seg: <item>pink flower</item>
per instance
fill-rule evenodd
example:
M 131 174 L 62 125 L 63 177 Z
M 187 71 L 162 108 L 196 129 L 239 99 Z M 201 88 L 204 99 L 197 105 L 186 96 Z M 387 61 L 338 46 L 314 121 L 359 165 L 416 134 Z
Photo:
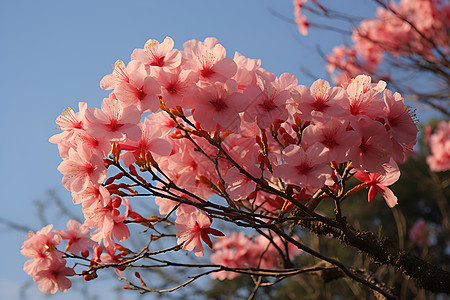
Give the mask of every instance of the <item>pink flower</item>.
M 50 224 L 43 228 L 35 234 L 31 233 L 30 238 L 24 242 L 21 250 L 21 254 L 32 259 L 25 262 L 23 269 L 31 276 L 32 276 L 41 270 L 48 267 L 52 263 L 52 259 L 61 259 L 62 253 L 56 250 L 55 246 L 60 244 L 62 239 L 60 235 L 56 232 L 52 231 L 53 225 Z
M 437 172 L 445 171 L 450 169 L 450 121 L 441 121 L 438 125 L 435 133 L 431 135 L 428 139 L 429 147 L 430 145 L 431 155 L 427 157 L 426 161 L 432 171 Z
M 427 222 L 424 220 L 419 220 L 414 223 L 412 228 L 410 229 L 409 236 L 410 240 L 420 247 L 428 246 L 428 247 L 432 245 L 432 241 L 430 237 L 430 229 Z
M 356 169 L 369 171 L 373 173 L 380 172 L 384 172 L 383 164 L 384 164 L 389 162 L 392 150 L 392 143 L 388 135 L 384 126 L 380 122 L 367 119 L 361 119 L 358 121 L 351 124 L 353 128 L 360 136 L 359 144 L 351 148 L 350 147 L 349 157 Z
M 131 57 L 132 60 L 139 60 L 144 64 L 146 69 L 151 73 L 153 73 L 153 70 L 163 67 L 169 69 L 174 69 L 180 66 L 182 58 L 179 50 L 173 49 L 174 45 L 173 39 L 167 36 L 161 44 L 156 40 L 150 39 L 146 42 L 143 49 L 135 49 L 132 54 Z
M 196 93 L 193 96 L 188 107 L 195 107 L 193 114 L 194 119 L 200 123 L 201 128 L 207 131 L 212 131 L 219 130 L 229 132 L 234 132 L 238 130 L 240 125 L 240 115 L 248 101 L 247 97 L 238 92 L 238 86 L 236 82 L 230 79 L 223 84 L 217 83 L 214 85 L 208 85 L 198 89 Z
M 90 228 L 83 224 L 83 225 L 78 222 L 74 220 L 69 220 L 66 225 L 68 230 L 61 230 L 57 231 L 60 235 L 63 240 L 68 240 L 66 251 L 70 251 L 71 254 L 76 254 L 83 250 L 93 246 L 94 242 L 90 238 L 86 237 L 90 232 Z
M 348 155 L 349 148 L 359 145 L 360 135 L 356 132 L 351 130 L 347 130 L 348 125 L 348 121 L 343 120 L 339 120 L 335 118 L 330 118 L 324 114 L 313 111 L 313 123 L 304 130 L 302 134 L 302 143 L 309 145 L 316 144 L 319 148 L 319 152 L 323 155 L 326 161 L 335 161 L 339 163 L 344 162 L 349 160 Z
M 284 163 L 281 164 L 274 169 L 273 174 L 275 177 L 279 177 L 286 181 L 287 183 L 296 185 L 303 187 L 311 186 L 317 188 L 321 188 L 324 184 L 327 176 L 331 175 L 331 168 L 325 163 L 324 156 L 320 151 L 322 150 L 317 145 L 313 145 L 305 151 L 300 146 L 294 145 L 290 145 L 283 150 L 283 155 Z
M 238 52 L 235 52 L 234 60 L 238 68 L 236 74 L 232 77 L 238 84 L 240 92 L 241 91 L 245 90 L 249 85 L 256 84 L 256 77 L 257 71 L 261 65 L 261 59 L 251 59 L 246 57 L 242 55 Z
M 394 184 L 400 177 L 400 172 L 395 162 L 391 161 L 391 163 L 385 165 L 386 174 L 376 173 L 368 173 L 363 171 L 359 171 L 353 175 L 354 177 L 361 181 L 363 181 L 369 189 L 368 198 L 368 203 L 379 193 L 381 194 L 390 208 L 394 207 L 398 203 L 398 199 L 393 193 L 387 186 Z
M 203 212 L 193 207 L 190 207 L 181 211 L 181 213 L 177 213 L 177 218 L 175 222 L 177 230 L 177 244 L 183 244 L 183 248 L 189 251 L 194 250 L 195 256 L 204 256 L 202 241 L 203 241 L 212 249 L 212 243 L 208 234 L 211 234 L 217 236 L 223 236 L 224 234 L 216 229 L 210 228 L 211 222 L 211 218 Z
M 176 106 L 181 105 L 186 97 L 191 96 L 196 89 L 196 85 L 195 84 L 198 80 L 198 74 L 190 70 L 183 70 L 182 68 L 178 68 L 170 71 L 162 68 L 158 68 L 152 73 L 161 87 L 162 92 L 161 95 L 163 99 L 164 103 L 168 108 L 172 108 Z
M 136 62 L 131 63 L 131 61 L 128 66 L 129 67 L 125 67 L 124 63 L 120 60 L 117 60 L 113 66 L 113 73 L 105 76 L 102 79 L 100 83 L 100 87 L 105 90 L 109 90 L 113 89 L 123 82 L 129 82 L 130 80 L 129 71 L 133 69 L 133 68 L 136 64 Z
M 339 116 L 349 111 L 344 107 L 348 106 L 348 101 L 346 97 L 347 96 L 344 89 L 340 87 L 331 87 L 327 81 L 318 78 L 311 86 L 311 88 L 301 85 L 297 86 L 294 90 L 294 98 L 298 105 L 298 109 L 301 113 L 300 117 L 304 120 L 311 121 L 311 112 L 316 111 L 331 115 L 332 116 Z
M 66 277 L 75 275 L 75 271 L 71 268 L 65 266 L 66 260 L 52 259 L 49 267 L 38 272 L 33 276 L 34 281 L 38 284 L 39 290 L 42 292 L 54 294 L 59 290 L 62 292 L 66 292 L 72 285 L 71 281 Z
M 128 166 L 134 163 L 140 157 L 145 157 L 145 154 L 149 153 L 152 154 L 152 157 L 166 156 L 170 154 L 172 149 L 171 144 L 166 140 L 159 137 L 164 137 L 158 127 L 158 125 L 154 124 L 151 119 L 146 118 L 143 125 L 142 123 L 139 124 L 142 129 L 141 139 L 136 142 L 131 140 L 127 140 L 119 144 L 121 150 L 126 150 L 121 154 L 121 158 L 125 165 Z
M 226 57 L 226 49 L 220 44 L 216 38 L 206 38 L 203 42 L 192 40 L 188 41 L 183 44 L 184 51 L 183 52 L 183 56 L 186 60 L 186 68 L 191 69 L 198 73 L 201 80 L 208 81 L 212 83 L 217 82 L 224 82 L 234 76 L 237 70 L 237 66 L 233 59 Z
M 87 119 L 92 122 L 92 123 L 86 131 L 91 135 L 97 138 L 103 138 L 112 141 L 119 141 L 128 138 L 136 141 L 140 139 L 141 131 L 137 124 L 140 120 L 141 116 L 141 112 L 134 106 L 128 106 L 124 107 L 120 101 L 108 98 L 105 98 L 102 103 L 101 110 L 96 108 L 89 108 L 86 112 Z
M 384 104 L 381 100 L 381 93 L 384 89 L 386 85 L 385 81 L 380 81 L 376 84 L 371 84 L 371 77 L 366 75 L 359 75 L 352 80 L 346 89 L 349 99 L 349 106 L 350 114 L 354 116 L 358 116 L 363 115 L 371 117 L 373 119 L 379 118 L 384 119 L 385 113 L 384 108 Z
M 84 212 L 86 219 L 85 224 L 91 228 L 98 227 L 91 235 L 92 240 L 99 242 L 103 240 L 103 243 L 108 252 L 115 252 L 115 247 L 114 237 L 119 241 L 123 241 L 129 238 L 130 232 L 127 225 L 123 222 L 129 215 L 131 211 L 131 207 L 128 199 L 126 198 L 121 199 L 116 196 L 111 199 L 107 206 L 103 206 L 103 204 L 99 203 L 97 205 L 93 205 L 85 209 Z M 121 216 L 118 208 L 123 204 L 126 208 L 126 212 Z
M 243 92 L 250 100 L 248 107 L 245 108 L 244 119 L 248 122 L 256 122 L 260 128 L 268 128 L 276 118 L 283 121 L 287 119 L 288 113 L 286 106 L 291 97 L 291 91 L 297 84 L 297 79 L 294 75 L 287 73 L 283 73 L 280 77 L 272 80 L 261 76 L 258 78 L 256 86 L 250 86 Z
M 402 163 L 406 160 L 408 156 L 413 150 L 414 144 L 415 146 L 418 129 L 411 116 L 410 107 L 404 106 L 404 100 L 399 93 L 392 94 L 391 90 L 385 90 L 383 94 L 386 106 L 385 109 L 387 118 L 386 123 L 391 133 L 391 139 L 393 143 L 393 157 L 397 162 Z
M 81 145 L 76 150 L 72 148 L 69 151 L 69 158 L 61 162 L 57 169 L 64 175 L 62 183 L 69 191 L 78 193 L 87 188 L 90 183 L 97 184 L 101 184 L 106 177 L 107 172 L 102 158 L 96 152 L 92 152 L 86 145 Z
M 132 105 L 136 107 L 139 111 L 144 112 L 151 110 L 151 111 L 156 112 L 159 108 L 159 100 L 158 95 L 160 92 L 160 87 L 156 80 L 152 77 L 148 76 L 144 66 L 140 61 L 135 60 L 130 62 L 127 69 L 128 69 L 130 79 L 129 82 L 121 82 L 114 90 L 114 94 L 116 95 L 117 99 L 123 102 L 125 106 Z

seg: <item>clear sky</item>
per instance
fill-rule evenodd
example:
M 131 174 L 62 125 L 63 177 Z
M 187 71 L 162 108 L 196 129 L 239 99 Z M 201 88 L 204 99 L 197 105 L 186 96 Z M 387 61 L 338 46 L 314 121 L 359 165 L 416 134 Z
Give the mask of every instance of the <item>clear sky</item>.
M 1 84 L 0 151 L 0 185 L 3 208 L 0 221 L 8 220 L 35 230 L 43 227 L 33 202 L 41 199 L 49 209 L 49 223 L 53 222 L 58 229 L 63 229 L 67 219 L 55 215 L 56 210 L 46 191 L 50 189 L 54 190 L 76 214 L 80 215 L 80 208 L 72 205 L 70 195 L 61 185 L 61 175 L 56 169 L 61 160 L 56 146 L 47 142 L 50 136 L 59 132 L 54 122 L 55 118 L 68 106 L 78 110 L 78 101 L 85 101 L 90 106 L 99 107 L 102 100 L 108 93 L 100 89 L 99 84 L 102 77 L 112 71 L 111 65 L 118 59 L 128 62 L 133 49 L 142 48 L 147 39 L 152 38 L 162 41 L 166 35 L 172 37 L 177 48 L 181 49 L 184 42 L 191 39 L 201 40 L 210 36 L 217 37 L 232 58 L 236 50 L 249 58 L 261 58 L 263 68 L 279 75 L 286 71 L 297 76 L 301 84 L 310 85 L 313 80 L 301 72 L 302 67 L 318 77 L 326 78 L 323 61 L 315 46 L 320 45 L 325 53 L 329 52 L 332 46 L 340 44 L 345 40 L 342 36 L 312 29 L 309 36 L 302 38 L 294 25 L 274 15 L 271 10 L 290 19 L 293 15 L 292 1 L 269 0 L 193 1 L 170 1 L 134 0 L 126 1 L 104 0 L 91 0 L 67 1 L 63 0 L 13 1 L 0 0 L 0 80 Z M 19 290 L 22 285 L 31 280 L 21 269 L 26 259 L 18 253 L 23 240 L 22 233 L 0 223 L 2 267 L 0 271 L 0 299 L 20 299 Z M 371 0 L 356 1 L 342 0 L 338 2 L 341 10 L 357 15 L 372 16 L 374 4 Z M 36 299 L 37 285 L 33 284 L 26 290 L 25 299 Z M 70 293 L 57 295 L 51 299 L 75 299 L 80 294 Z M 88 284 L 95 290 L 95 282 Z M 335 5 L 336 1 L 324 1 Z M 108 298 L 100 293 L 100 299 Z

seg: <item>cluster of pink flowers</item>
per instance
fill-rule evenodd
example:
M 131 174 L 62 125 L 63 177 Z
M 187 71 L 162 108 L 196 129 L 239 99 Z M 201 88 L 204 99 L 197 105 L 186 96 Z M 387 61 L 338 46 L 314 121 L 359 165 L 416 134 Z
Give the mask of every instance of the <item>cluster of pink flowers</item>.
M 426 160 L 431 170 L 436 172 L 440 172 L 450 170 L 450 121 L 441 121 L 438 125 L 435 132 L 432 134 L 430 134 L 431 127 L 430 129 L 429 127 L 427 140 L 432 154 L 428 156 Z
M 54 294 L 59 290 L 63 292 L 67 291 L 71 286 L 71 281 L 66 277 L 75 275 L 73 268 L 66 267 L 66 261 L 64 258 L 64 253 L 56 249 L 56 246 L 60 244 L 63 240 L 67 240 L 67 245 L 65 251 L 69 251 L 70 253 L 77 254 L 81 251 L 93 246 L 94 242 L 90 238 L 86 237 L 90 232 L 89 228 L 73 220 L 67 221 L 67 230 L 52 230 L 53 225 L 49 225 L 34 234 L 30 231 L 29 238 L 23 243 L 21 254 L 32 259 L 25 262 L 23 269 L 31 276 L 38 285 L 40 291 Z
M 352 40 L 354 45 L 350 47 L 343 46 L 333 47 L 333 53 L 327 55 L 327 69 L 330 73 L 337 69 L 345 71 L 334 75 L 335 82 L 340 83 L 347 77 L 353 77 L 361 73 L 375 71 L 382 61 L 385 53 L 393 57 L 409 56 L 413 53 L 421 55 L 430 61 L 437 61 L 436 54 L 432 51 L 433 47 L 439 47 L 443 53 L 448 54 L 450 50 L 448 42 L 448 30 L 450 23 L 450 4 L 437 0 L 402 0 L 398 3 L 392 2 L 388 5 L 389 9 L 379 7 L 376 12 L 376 18 L 363 20 L 352 32 Z
M 183 50 L 174 49 L 174 41 L 168 37 L 161 43 L 152 39 L 146 42 L 143 49 L 135 49 L 127 66 L 120 60 L 113 65 L 113 72 L 102 79 L 100 85 L 104 89 L 113 91 L 102 101 L 101 108 L 87 107 L 87 103 L 80 103 L 78 112 L 68 109 L 55 120 L 63 132 L 50 138 L 51 142 L 57 144 L 63 160 L 57 169 L 63 174 L 62 184 L 72 193 L 74 204 L 81 204 L 85 219 L 82 230 L 92 230 L 91 239 L 99 244 L 103 243 L 106 253 L 100 256 L 103 249 L 100 245 L 93 246 L 96 260 L 118 262 L 124 259 L 119 243 L 129 238 L 130 234 L 126 220 L 133 219 L 136 224 L 146 219 L 133 210 L 125 192 L 136 193 L 132 185 L 117 183 L 125 174 L 110 165 L 120 162 L 127 173 L 140 178 L 136 166 L 144 171 L 153 168 L 170 180 L 170 186 L 177 186 L 181 196 L 195 204 L 200 197 L 207 202 L 214 193 L 224 194 L 237 207 L 261 214 L 274 215 L 286 208 L 284 199 L 261 190 L 252 178 L 263 178 L 266 183 L 276 188 L 280 183 L 292 188 L 297 199 L 304 202 L 325 185 L 335 189 L 339 181 L 335 166 L 341 163 L 352 164 L 361 179 L 373 190 L 369 197 L 378 191 L 382 193 L 391 207 L 397 203 L 385 187 L 398 179 L 397 163 L 404 162 L 416 141 L 417 128 L 400 94 L 390 92 L 383 81 L 373 83 L 368 75 L 359 75 L 339 87 L 332 87 L 326 80 L 318 79 L 310 87 L 299 85 L 296 76 L 286 73 L 277 76 L 261 68 L 261 60 L 247 58 L 236 52 L 233 58 L 227 57 L 225 48 L 214 38 L 207 38 L 203 41 L 192 40 L 184 43 Z M 222 236 L 221 231 L 211 228 L 212 218 L 206 212 L 187 204 L 180 205 L 164 197 L 157 197 L 155 201 L 163 215 L 175 210 L 178 244 L 200 256 L 204 255 L 203 242 L 214 247 L 209 235 Z M 222 149 L 230 158 L 218 154 L 218 149 L 207 140 L 219 141 Z M 40 250 L 45 257 L 61 252 L 51 251 L 57 243 L 55 239 L 47 251 Z M 248 241 L 261 250 L 269 241 Z M 268 258 L 260 262 L 267 267 L 273 266 L 273 260 Z M 57 282 L 61 290 L 68 288 L 67 282 Z M 74 241 L 68 249 L 82 250 Z M 66 235 L 54 235 L 62 239 Z M 235 251 L 235 260 L 240 252 Z M 54 261 L 62 259 L 60 254 Z
M 232 232 L 232 233 L 219 239 L 214 246 L 214 251 L 210 258 L 212 262 L 218 264 L 231 268 L 251 268 L 274 269 L 282 268 L 280 254 L 278 251 L 285 251 L 285 247 L 277 235 L 271 241 L 262 235 L 259 235 L 252 239 L 243 233 Z M 212 278 L 216 278 L 221 280 L 228 279 L 232 279 L 240 275 L 238 272 L 222 271 L 212 274 Z M 291 260 L 302 252 L 292 244 L 288 244 L 288 255 Z M 276 245 L 279 250 L 275 246 Z

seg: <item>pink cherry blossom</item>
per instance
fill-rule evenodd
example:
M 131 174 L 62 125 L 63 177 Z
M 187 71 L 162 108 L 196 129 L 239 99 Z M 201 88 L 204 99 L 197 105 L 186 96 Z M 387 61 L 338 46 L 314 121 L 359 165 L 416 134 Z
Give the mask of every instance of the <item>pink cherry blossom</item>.
M 184 51 L 183 52 L 183 56 L 186 60 L 187 68 L 193 70 L 199 74 L 201 80 L 212 82 L 224 82 L 234 76 L 237 70 L 236 64 L 231 58 L 227 57 L 225 48 L 220 44 L 216 38 L 207 38 L 202 42 L 195 40 L 191 40 L 183 44 Z
M 250 85 L 256 85 L 256 77 L 257 71 L 261 65 L 261 59 L 251 59 L 244 56 L 238 52 L 235 52 L 234 60 L 238 68 L 236 74 L 232 77 L 238 84 L 239 90 L 242 91 L 246 89 Z
M 158 83 L 161 87 L 162 92 L 161 93 L 164 103 L 169 109 L 182 104 L 185 98 L 191 96 L 196 89 L 195 82 L 199 81 L 198 80 L 198 74 L 191 70 L 184 70 L 180 68 L 172 70 L 166 70 L 161 68 L 157 68 L 153 73 Z
M 95 206 L 93 205 L 84 211 L 86 219 L 85 224 L 91 228 L 99 227 L 91 234 L 91 239 L 98 242 L 103 241 L 103 243 L 108 252 L 115 252 L 115 246 L 114 237 L 119 241 L 123 241 L 129 238 L 130 232 L 127 225 L 123 222 L 128 216 L 131 211 L 131 207 L 128 199 L 126 198 L 121 199 L 118 197 L 113 197 L 106 207 L 99 203 Z M 117 208 L 122 205 L 126 208 L 126 212 L 122 216 Z
M 57 231 L 60 235 L 63 240 L 68 240 L 66 251 L 69 251 L 71 253 L 76 254 L 83 250 L 93 246 L 94 242 L 89 238 L 85 236 L 90 235 L 90 229 L 89 227 L 74 220 L 69 220 L 66 225 L 68 230 L 61 230 Z
M 384 172 L 383 164 L 388 163 L 389 162 L 392 149 L 392 143 L 388 135 L 387 135 L 385 127 L 379 122 L 368 119 L 361 119 L 357 122 L 352 123 L 352 127 L 360 136 L 360 144 L 349 149 L 349 157 L 356 169 L 369 171 L 373 173 Z
M 128 138 L 136 141 L 140 139 L 141 131 L 137 124 L 140 120 L 141 116 L 141 112 L 134 106 L 127 106 L 125 107 L 117 100 L 106 98 L 102 101 L 101 110 L 96 108 L 91 108 L 87 109 L 86 114 L 87 119 L 93 123 L 88 127 L 87 132 L 91 135 L 97 138 L 102 138 L 111 141 L 119 141 Z
M 91 151 L 86 145 L 81 145 L 76 149 L 69 149 L 69 158 L 63 161 L 58 167 L 58 169 L 64 176 L 62 180 L 63 185 L 70 191 L 77 193 L 82 191 L 87 188 L 90 183 L 97 184 L 102 183 L 106 176 L 106 169 L 102 157 L 98 155 L 95 151 Z
M 255 120 L 260 128 L 267 128 L 274 120 L 278 119 L 283 121 L 287 119 L 288 113 L 286 106 L 291 97 L 291 91 L 297 84 L 297 80 L 294 75 L 287 73 L 283 73 L 280 77 L 273 80 L 267 80 L 260 76 L 257 81 L 257 86 L 250 86 L 243 92 L 250 100 L 248 107 L 245 108 L 244 119 L 248 122 L 254 122 Z
M 150 69 L 152 69 L 151 73 L 153 73 L 153 69 L 162 68 L 174 69 L 180 66 L 182 60 L 181 53 L 178 49 L 173 49 L 174 45 L 173 39 L 167 36 L 161 44 L 156 40 L 150 39 L 146 42 L 143 49 L 135 49 L 132 54 L 131 57 L 132 60 L 139 60 L 144 64 L 146 69 L 150 72 Z
M 52 263 L 52 259 L 61 259 L 62 253 L 56 250 L 55 246 L 60 244 L 62 239 L 60 235 L 56 232 L 52 231 L 53 225 L 51 224 L 46 226 L 39 231 L 34 234 L 31 232 L 30 238 L 24 242 L 21 250 L 21 254 L 32 259 L 25 262 L 23 269 L 31 276 L 33 276 L 38 272 L 43 269 L 48 267 Z
M 145 112 L 149 110 L 156 112 L 159 108 L 159 100 L 158 95 L 160 92 L 160 87 L 155 79 L 148 76 L 144 66 L 140 61 L 134 60 L 129 63 L 128 67 L 129 77 L 131 79 L 127 82 L 122 82 L 114 88 L 114 93 L 118 100 L 122 101 L 125 106 L 132 105 L 139 109 L 141 112 Z
M 283 150 L 283 156 L 284 162 L 275 168 L 273 174 L 276 177 L 282 178 L 285 182 L 303 187 L 311 186 L 316 188 L 320 188 L 323 186 L 328 175 L 331 175 L 331 168 L 326 164 L 324 164 L 325 158 L 318 146 L 313 145 L 305 151 L 300 146 L 294 145 L 290 145 Z
M 344 162 L 349 160 L 348 153 L 349 149 L 358 145 L 360 137 L 358 133 L 352 130 L 347 130 L 348 126 L 348 121 L 331 118 L 323 114 L 319 113 L 313 111 L 313 123 L 304 130 L 302 134 L 302 143 L 308 145 L 312 145 L 314 144 L 319 147 L 319 152 L 323 155 L 325 160 L 328 161 Z
M 183 244 L 183 248 L 189 251 L 194 250 L 194 254 L 197 256 L 203 256 L 204 252 L 202 242 L 203 240 L 212 249 L 212 243 L 208 234 L 211 234 L 217 236 L 223 236 L 224 234 L 216 229 L 210 228 L 211 222 L 211 218 L 203 212 L 192 207 L 190 209 L 186 210 L 179 214 L 177 212 L 177 217 L 175 224 L 177 231 L 178 245 Z
M 412 118 L 410 108 L 404 105 L 404 100 L 399 93 L 392 94 L 391 90 L 385 90 L 383 94 L 385 105 L 386 103 L 385 110 L 387 119 L 385 124 L 388 126 L 391 133 L 391 139 L 393 143 L 393 157 L 397 162 L 402 163 L 406 160 L 409 154 L 412 153 L 416 140 L 418 129 Z
M 53 259 L 49 267 L 38 272 L 33 276 L 34 281 L 37 283 L 40 291 L 47 293 L 55 294 L 59 290 L 62 292 L 66 292 L 72 285 L 71 281 L 66 277 L 76 275 L 73 269 L 65 266 L 66 262 L 65 260 Z
M 432 171 L 439 172 L 443 171 L 450 170 L 450 121 L 441 121 L 438 125 L 435 133 L 431 134 L 428 139 L 428 143 L 430 147 L 431 153 L 427 158 L 427 163 Z
M 295 87 L 293 94 L 300 113 L 300 117 L 304 120 L 311 121 L 311 112 L 314 111 L 322 112 L 334 116 L 339 116 L 349 111 L 344 107 L 348 106 L 347 96 L 344 89 L 340 87 L 331 87 L 327 81 L 318 78 L 311 86 L 311 88 L 301 85 Z
M 126 151 L 121 153 L 121 158 L 125 165 L 128 166 L 135 162 L 140 156 L 145 157 L 145 154 L 149 153 L 153 155 L 162 156 L 166 156 L 170 154 L 172 149 L 171 144 L 166 140 L 158 137 L 162 137 L 161 132 L 158 128 L 159 127 L 152 122 L 151 123 L 151 119 L 146 119 L 143 124 L 141 123 L 139 124 L 142 129 L 141 139 L 137 142 L 130 140 L 126 140 L 120 144 L 120 149 Z
M 413 225 L 409 232 L 409 239 L 413 242 L 420 247 L 428 246 L 428 247 L 432 245 L 432 241 L 430 235 L 430 228 L 428 224 L 425 220 L 417 220 Z
M 384 110 L 384 104 L 381 100 L 381 93 L 384 89 L 386 85 L 385 81 L 380 81 L 376 84 L 372 84 L 370 76 L 364 75 L 359 75 L 350 82 L 346 89 L 349 99 L 349 104 L 350 114 L 354 116 L 364 115 L 370 117 L 374 119 L 379 118 L 384 118 L 385 113 Z
M 235 132 L 240 127 L 240 117 L 239 113 L 242 112 L 248 101 L 247 97 L 241 93 L 238 92 L 238 86 L 236 82 L 230 79 L 223 84 L 217 83 L 214 85 L 209 85 L 197 90 L 191 99 L 195 99 L 195 107 L 193 114 L 194 119 L 200 123 L 201 128 L 207 131 L 213 131 L 218 130 L 230 132 Z M 192 102 L 188 107 L 194 106 Z
M 135 65 L 137 63 L 135 62 L 131 63 L 131 61 L 127 68 L 125 65 L 121 60 L 117 60 L 113 66 L 113 70 L 112 74 L 107 75 L 103 77 L 100 83 L 100 86 L 102 89 L 109 90 L 113 89 L 123 82 L 129 82 L 130 80 L 129 71 L 131 71 Z
M 388 187 L 393 184 L 398 180 L 400 176 L 400 172 L 395 162 L 391 161 L 391 163 L 384 166 L 386 172 L 385 174 L 377 173 L 368 173 L 364 171 L 359 171 L 353 175 L 357 178 L 357 179 L 364 182 L 369 189 L 368 196 L 368 203 L 379 193 L 381 194 L 390 208 L 394 207 L 398 203 L 398 199 Z

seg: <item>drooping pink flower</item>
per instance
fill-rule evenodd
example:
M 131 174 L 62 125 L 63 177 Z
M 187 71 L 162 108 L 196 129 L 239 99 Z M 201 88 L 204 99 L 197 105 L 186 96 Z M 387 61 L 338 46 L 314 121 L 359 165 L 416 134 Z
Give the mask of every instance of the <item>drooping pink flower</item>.
M 36 233 L 37 234 L 30 233 L 30 238 L 24 242 L 21 250 L 21 254 L 32 259 L 25 262 L 23 269 L 31 276 L 33 276 L 38 272 L 43 269 L 47 268 L 52 263 L 52 259 L 61 259 L 62 253 L 56 250 L 55 246 L 60 244 L 62 239 L 60 235 L 56 232 L 52 231 L 53 225 L 51 224 L 46 226 Z
M 368 173 L 364 171 L 359 171 L 353 175 L 357 178 L 357 179 L 364 182 L 369 189 L 368 196 L 368 203 L 379 193 L 381 194 L 390 208 L 394 207 L 398 202 L 398 200 L 394 193 L 387 187 L 393 184 L 398 180 L 400 176 L 400 172 L 395 162 L 391 161 L 391 163 L 384 165 L 385 170 L 386 170 L 385 174 L 377 173 Z
M 114 252 L 116 247 L 114 241 L 114 237 L 119 241 L 124 241 L 129 238 L 130 232 L 127 225 L 123 222 L 129 215 L 131 208 L 129 201 L 126 197 L 122 199 L 116 196 L 112 198 L 106 207 L 99 203 L 95 206 L 93 205 L 83 211 L 86 218 L 85 224 L 91 228 L 99 227 L 91 234 L 91 239 L 98 242 L 102 241 L 108 252 Z M 126 211 L 122 216 L 118 209 L 121 205 L 125 206 Z
M 202 242 L 203 240 L 212 249 L 212 242 L 208 234 L 211 234 L 217 236 L 223 236 L 223 233 L 210 227 L 212 219 L 205 213 L 193 207 L 189 207 L 189 209 L 182 210 L 182 213 L 177 213 L 177 217 L 175 224 L 177 231 L 178 245 L 183 244 L 183 248 L 189 251 L 194 250 L 194 254 L 197 256 L 203 256 L 204 252 Z

